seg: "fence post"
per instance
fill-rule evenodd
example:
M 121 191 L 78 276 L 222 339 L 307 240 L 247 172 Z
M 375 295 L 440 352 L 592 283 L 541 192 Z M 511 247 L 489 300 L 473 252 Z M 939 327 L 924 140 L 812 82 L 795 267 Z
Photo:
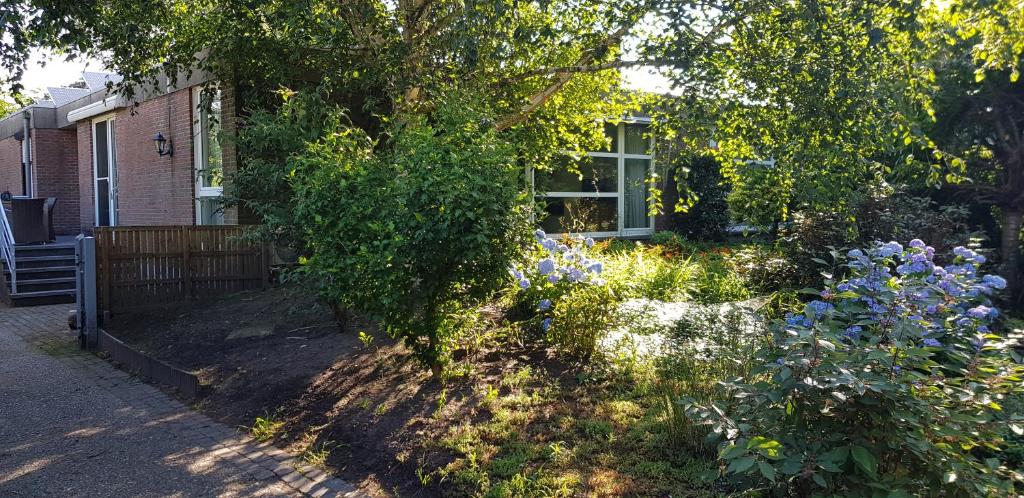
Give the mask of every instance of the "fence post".
M 193 287 L 192 277 L 191 254 L 191 235 L 189 231 L 189 227 L 183 226 L 181 228 L 181 237 L 183 252 L 183 259 L 184 283 L 186 294 L 189 299 L 194 299 L 195 295 Z
M 98 342 L 96 260 L 96 247 L 95 238 L 80 235 L 76 237 L 76 305 L 80 344 L 84 348 L 95 348 Z

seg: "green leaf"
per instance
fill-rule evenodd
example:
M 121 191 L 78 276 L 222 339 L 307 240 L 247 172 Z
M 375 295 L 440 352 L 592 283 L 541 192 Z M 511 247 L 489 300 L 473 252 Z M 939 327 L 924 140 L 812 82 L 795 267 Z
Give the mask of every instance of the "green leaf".
M 812 474 L 812 480 L 820 486 L 824 488 L 828 488 L 827 482 L 823 476 L 817 473 L 813 473 L 815 474 Z
M 773 466 L 766 462 L 760 461 L 758 463 L 758 467 L 762 476 L 771 481 L 775 483 L 776 472 Z
M 877 461 L 870 451 L 863 447 L 859 446 L 853 446 L 851 449 L 852 456 L 857 465 L 870 476 L 875 476 L 877 471 Z
M 728 467 L 728 471 L 732 473 L 737 474 L 742 473 L 752 468 L 756 461 L 754 457 L 747 457 L 739 458 L 732 461 Z

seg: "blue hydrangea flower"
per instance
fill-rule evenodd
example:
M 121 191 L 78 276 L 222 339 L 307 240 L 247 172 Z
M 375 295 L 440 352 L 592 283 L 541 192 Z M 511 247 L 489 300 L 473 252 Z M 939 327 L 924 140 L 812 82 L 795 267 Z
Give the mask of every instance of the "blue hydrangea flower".
M 1006 280 L 1002 277 L 997 275 L 985 275 L 982 279 L 983 284 L 994 289 L 1001 290 L 1005 289 L 1007 284 Z
M 927 347 L 933 347 L 937 348 L 942 346 L 941 342 L 936 339 L 932 338 L 927 338 L 923 340 L 923 345 Z
M 546 311 L 550 309 L 552 305 L 552 304 L 551 300 L 547 299 L 541 299 L 538 305 L 538 309 L 541 311 Z
M 982 325 L 977 328 L 978 333 L 987 334 L 991 332 L 990 328 L 986 325 Z
M 845 330 L 844 335 L 848 338 L 854 341 L 858 341 L 863 330 L 861 326 L 854 325 L 854 326 L 849 327 Z
M 988 317 L 994 309 L 983 305 L 980 305 L 967 311 L 967 315 L 973 318 L 978 319 L 983 319 Z
M 558 244 L 556 248 L 558 252 L 563 253 L 567 252 L 569 249 L 567 245 L 563 244 Z
M 551 325 L 552 319 L 550 318 L 546 318 L 542 321 L 541 326 L 544 331 L 548 331 Z
M 554 272 L 556 268 L 555 262 L 550 258 L 545 258 L 538 263 L 538 270 L 541 275 L 546 275 L 550 274 Z
M 548 238 L 544 238 L 541 242 L 542 247 L 549 251 L 555 251 L 558 244 L 556 240 Z
M 531 284 L 528 278 L 523 278 L 519 280 L 519 285 L 521 289 L 525 290 L 529 288 Z
M 820 316 L 834 309 L 833 305 L 819 300 L 815 300 L 808 303 L 807 308 L 813 311 L 816 316 Z
M 854 259 L 858 259 L 864 256 L 864 253 L 859 249 L 851 249 L 847 254 L 848 258 Z
M 593 238 L 589 238 L 589 237 L 585 239 L 585 244 L 588 248 L 592 248 L 595 244 L 595 242 Z
M 887 258 L 903 252 L 903 248 L 902 245 L 894 241 L 885 243 L 879 246 L 878 250 L 878 254 L 880 257 Z
M 540 229 L 536 229 L 534 233 L 536 240 L 540 241 L 544 240 L 547 236 L 544 230 Z
M 777 359 L 776 362 L 778 365 L 784 365 L 785 363 L 785 359 L 780 357 L 780 358 Z
M 555 284 L 559 282 L 561 278 L 560 274 L 556 273 L 547 276 L 547 281 L 553 284 Z
M 600 262 L 594 262 L 588 266 L 588 270 L 594 273 L 600 274 L 603 270 L 603 264 Z
M 924 248 L 927 246 L 926 245 L 922 240 L 918 239 L 914 239 L 909 242 L 909 246 L 913 248 Z
M 976 337 L 970 340 L 970 344 L 974 347 L 976 351 L 980 351 L 986 343 L 985 337 Z

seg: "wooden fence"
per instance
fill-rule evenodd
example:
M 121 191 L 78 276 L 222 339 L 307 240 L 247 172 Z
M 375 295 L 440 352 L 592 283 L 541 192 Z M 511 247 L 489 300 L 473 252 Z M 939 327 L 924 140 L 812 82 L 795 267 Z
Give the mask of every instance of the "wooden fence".
M 99 310 L 110 312 L 158 306 L 264 287 L 267 283 L 269 274 L 268 252 L 265 247 L 240 240 L 244 228 L 236 226 L 139 226 L 135 227 L 103 227 L 95 229 Z

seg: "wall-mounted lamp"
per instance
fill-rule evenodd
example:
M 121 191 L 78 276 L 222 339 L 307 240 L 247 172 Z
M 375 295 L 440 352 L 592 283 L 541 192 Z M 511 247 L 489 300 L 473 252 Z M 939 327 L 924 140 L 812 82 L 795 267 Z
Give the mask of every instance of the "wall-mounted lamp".
M 158 132 L 153 139 L 159 156 L 173 156 L 173 145 L 171 141 Z

